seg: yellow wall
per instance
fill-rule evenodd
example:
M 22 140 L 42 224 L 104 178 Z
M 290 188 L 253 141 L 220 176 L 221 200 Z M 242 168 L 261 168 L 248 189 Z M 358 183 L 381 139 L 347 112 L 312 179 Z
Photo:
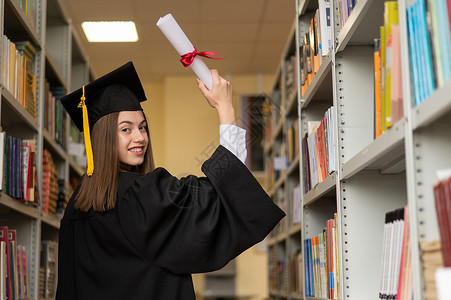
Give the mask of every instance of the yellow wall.
M 203 175 L 200 169 L 201 163 L 206 160 L 219 143 L 219 125 L 216 110 L 211 108 L 197 87 L 194 76 L 171 76 L 163 79 L 159 82 L 144 83 L 144 89 L 149 100 L 142 104 L 149 121 L 149 125 L 156 166 L 164 167 L 175 176 L 180 177 L 190 174 L 201 176 Z M 236 258 L 237 275 L 236 280 L 236 292 L 241 295 L 255 295 L 254 299 L 264 299 L 267 295 L 267 257 L 266 252 L 257 251 L 255 246 Z M 240 97 L 244 94 L 258 94 L 269 91 L 273 80 L 273 75 L 241 75 L 233 76 L 226 74 L 222 76 L 232 82 L 235 107 L 238 119 L 240 112 Z M 204 282 L 202 275 L 195 275 L 194 280 L 196 292 L 202 294 Z

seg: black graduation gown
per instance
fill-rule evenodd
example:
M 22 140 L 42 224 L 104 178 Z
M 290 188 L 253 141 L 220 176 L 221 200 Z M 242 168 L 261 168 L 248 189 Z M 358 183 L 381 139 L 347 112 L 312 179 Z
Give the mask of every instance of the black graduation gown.
M 59 241 L 59 262 L 57 300 L 118 299 L 149 300 L 196 299 L 190 274 L 218 270 L 242 252 L 263 239 L 285 214 L 275 205 L 241 161 L 225 148 L 219 145 L 214 154 L 201 166 L 206 177 L 189 176 L 181 179 L 171 176 L 164 168 L 159 168 L 145 175 L 130 173 L 121 173 L 118 184 L 117 208 L 103 213 L 91 211 L 85 213 L 73 208 L 73 196 L 70 201 L 61 222 Z

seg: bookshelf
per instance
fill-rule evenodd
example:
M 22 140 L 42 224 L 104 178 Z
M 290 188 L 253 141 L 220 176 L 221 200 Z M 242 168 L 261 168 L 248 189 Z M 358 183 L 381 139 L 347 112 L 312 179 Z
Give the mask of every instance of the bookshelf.
M 26 269 L 28 280 L 28 293 L 21 294 L 21 299 L 54 299 L 54 289 L 49 286 L 52 281 L 42 281 L 41 252 L 44 246 L 58 241 L 59 219 L 51 209 L 56 207 L 56 199 L 46 212 L 44 202 L 46 184 L 45 175 L 49 162 L 52 167 L 50 181 L 53 197 L 59 193 L 58 182 L 63 186 L 62 190 L 66 196 L 70 195 L 70 182 L 79 180 L 84 172 L 82 167 L 75 162 L 69 154 L 69 118 L 59 112 L 57 108 L 59 97 L 90 81 L 93 77 L 90 71 L 89 61 L 81 45 L 81 40 L 77 35 L 60 0 L 3 0 L 0 6 L 0 28 L 4 40 L 1 53 L 0 102 L 0 122 L 2 130 L 9 136 L 22 140 L 36 140 L 35 157 L 35 174 L 34 185 L 37 192 L 34 200 L 26 201 L 21 197 L 12 196 L 7 189 L 7 177 L 11 175 L 6 168 L 6 157 L 3 151 L 2 172 L 2 189 L 0 193 L 0 226 L 6 226 L 17 231 L 17 244 L 25 246 L 27 258 Z M 30 94 L 25 90 L 27 81 L 16 74 L 13 81 L 10 77 L 12 73 L 5 71 L 14 60 L 11 60 L 11 43 L 17 44 L 28 41 L 34 50 L 29 74 L 25 63 L 16 62 L 25 69 L 24 74 L 34 76 L 34 91 Z M 50 92 L 56 98 L 47 103 Z M 21 57 L 18 53 L 15 61 L 19 61 Z M 54 260 L 51 260 L 52 268 L 55 268 Z M 50 162 L 45 159 L 46 155 L 50 158 Z
M 266 137 L 265 152 L 266 188 L 273 200 L 287 212 L 287 218 L 271 233 L 268 244 L 269 292 L 270 299 L 324 299 L 328 297 L 315 290 L 317 296 L 312 296 L 306 281 L 309 252 L 304 240 L 313 238 L 321 234 L 329 220 L 334 219 L 336 228 L 336 266 L 339 299 L 377 299 L 380 291 L 384 221 L 386 213 L 408 205 L 413 299 L 434 299 L 434 294 L 430 292 L 423 270 L 422 256 L 426 250 L 426 244 L 441 240 L 434 202 L 433 186 L 438 182 L 436 171 L 451 168 L 451 141 L 449 130 L 451 123 L 451 84 L 447 82 L 437 88 L 419 104 L 415 106 L 409 45 L 408 22 L 406 10 L 414 1 L 398 0 L 402 89 L 403 95 L 403 116 L 375 139 L 374 39 L 380 38 L 380 27 L 384 25 L 384 1 L 370 0 L 358 0 L 344 22 L 339 0 L 331 0 L 331 48 L 316 67 L 314 62 L 310 79 L 303 70 L 305 62 L 305 35 L 310 33 L 311 19 L 319 16 L 316 11 L 320 8 L 319 0 L 295 0 L 297 16 L 285 47 L 272 89 L 268 95 L 272 109 Z M 329 169 L 315 184 L 310 177 L 310 162 L 304 150 L 303 140 L 314 121 L 321 121 L 326 116 L 330 117 L 329 128 L 326 132 L 333 133 L 326 146 L 333 141 L 335 152 L 327 152 L 327 162 L 335 158 L 335 168 Z M 299 120 L 297 153 L 293 162 L 280 170 L 274 168 L 280 157 L 288 157 L 288 129 L 295 119 Z M 294 54 L 296 58 L 297 85 L 294 111 L 285 104 L 291 102 L 291 97 L 286 64 Z M 293 200 L 293 189 L 297 185 L 301 188 L 300 211 Z M 296 264 L 289 259 L 300 250 L 302 263 Z M 270 101 L 275 90 L 280 91 L 281 101 Z M 301 223 L 293 224 L 294 209 L 302 218 Z M 279 108 L 282 112 L 278 119 L 273 115 Z M 334 107 L 332 115 L 326 115 L 330 106 Z

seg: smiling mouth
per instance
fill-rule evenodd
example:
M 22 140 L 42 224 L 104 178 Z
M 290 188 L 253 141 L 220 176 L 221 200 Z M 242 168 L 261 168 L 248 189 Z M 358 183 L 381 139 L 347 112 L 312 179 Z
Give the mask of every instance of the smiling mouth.
M 130 152 L 134 152 L 139 153 L 137 152 L 142 152 L 144 148 L 142 147 L 138 147 L 140 148 L 133 148 L 129 149 Z

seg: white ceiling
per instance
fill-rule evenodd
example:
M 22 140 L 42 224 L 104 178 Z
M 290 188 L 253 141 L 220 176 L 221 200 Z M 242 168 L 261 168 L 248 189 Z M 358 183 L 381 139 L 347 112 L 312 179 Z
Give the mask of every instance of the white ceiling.
M 168 0 L 164 1 L 150 0 L 61 0 L 65 10 L 71 19 L 74 27 L 82 41 L 84 50 L 89 57 L 93 72 L 98 76 L 110 71 L 129 60 L 133 61 L 143 81 L 156 80 L 165 75 L 176 75 L 187 74 L 191 71 L 180 64 L 178 55 L 155 24 L 159 18 L 168 13 L 172 14 L 198 51 L 209 51 L 218 52 L 218 56 L 227 58 L 223 60 L 205 60 L 209 68 L 216 68 L 223 74 L 275 73 L 295 18 L 295 0 Z M 81 29 L 81 22 L 86 21 L 100 21 L 103 20 L 130 20 L 136 23 L 140 41 L 134 43 L 88 43 Z

